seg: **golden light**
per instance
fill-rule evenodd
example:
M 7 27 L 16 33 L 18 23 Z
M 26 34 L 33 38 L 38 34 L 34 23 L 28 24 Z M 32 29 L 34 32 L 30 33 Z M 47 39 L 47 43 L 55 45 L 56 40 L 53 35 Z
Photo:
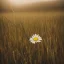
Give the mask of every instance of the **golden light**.
M 53 1 L 57 1 L 55 0 L 8 0 L 11 5 L 15 6 L 19 6 L 28 4 L 40 2 L 44 2 Z

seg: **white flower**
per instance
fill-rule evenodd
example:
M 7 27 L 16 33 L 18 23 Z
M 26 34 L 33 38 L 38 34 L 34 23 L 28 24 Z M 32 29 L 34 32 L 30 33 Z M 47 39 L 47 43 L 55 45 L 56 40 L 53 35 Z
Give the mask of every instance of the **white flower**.
M 41 42 L 42 38 L 37 34 L 35 34 L 29 39 L 31 43 L 32 42 L 34 44 L 38 42 Z

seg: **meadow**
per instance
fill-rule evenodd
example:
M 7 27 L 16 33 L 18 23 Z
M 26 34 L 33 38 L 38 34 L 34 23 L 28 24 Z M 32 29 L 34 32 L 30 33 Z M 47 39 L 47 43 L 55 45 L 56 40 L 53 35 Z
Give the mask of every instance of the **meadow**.
M 2 13 L 0 15 L 0 64 L 64 64 L 64 12 L 56 11 L 58 12 L 18 12 Z M 33 44 L 29 41 L 30 37 L 34 34 L 39 34 L 42 38 L 42 42 L 34 44 Z

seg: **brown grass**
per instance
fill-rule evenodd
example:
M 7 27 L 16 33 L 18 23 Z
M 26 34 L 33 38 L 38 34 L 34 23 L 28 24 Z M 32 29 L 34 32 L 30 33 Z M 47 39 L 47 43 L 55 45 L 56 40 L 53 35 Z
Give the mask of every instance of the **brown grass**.
M 64 13 L 58 12 L 45 12 L 47 13 L 43 12 L 36 13 L 32 12 L 34 13 L 27 12 L 29 13 L 2 13 L 0 16 L 0 64 L 64 64 L 64 20 L 63 16 L 64 18 Z M 41 43 L 39 43 L 35 44 L 35 45 L 30 42 L 29 39 L 34 33 L 35 35 L 35 33 L 40 35 L 42 38 L 43 39 Z

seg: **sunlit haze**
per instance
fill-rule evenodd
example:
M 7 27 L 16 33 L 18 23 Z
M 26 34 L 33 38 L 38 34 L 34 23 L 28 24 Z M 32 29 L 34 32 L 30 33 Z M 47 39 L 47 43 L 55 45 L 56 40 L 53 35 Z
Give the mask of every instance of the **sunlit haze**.
M 8 0 L 9 3 L 14 6 L 18 6 L 22 5 L 35 3 L 40 2 L 44 2 L 53 1 L 57 1 L 55 0 Z

